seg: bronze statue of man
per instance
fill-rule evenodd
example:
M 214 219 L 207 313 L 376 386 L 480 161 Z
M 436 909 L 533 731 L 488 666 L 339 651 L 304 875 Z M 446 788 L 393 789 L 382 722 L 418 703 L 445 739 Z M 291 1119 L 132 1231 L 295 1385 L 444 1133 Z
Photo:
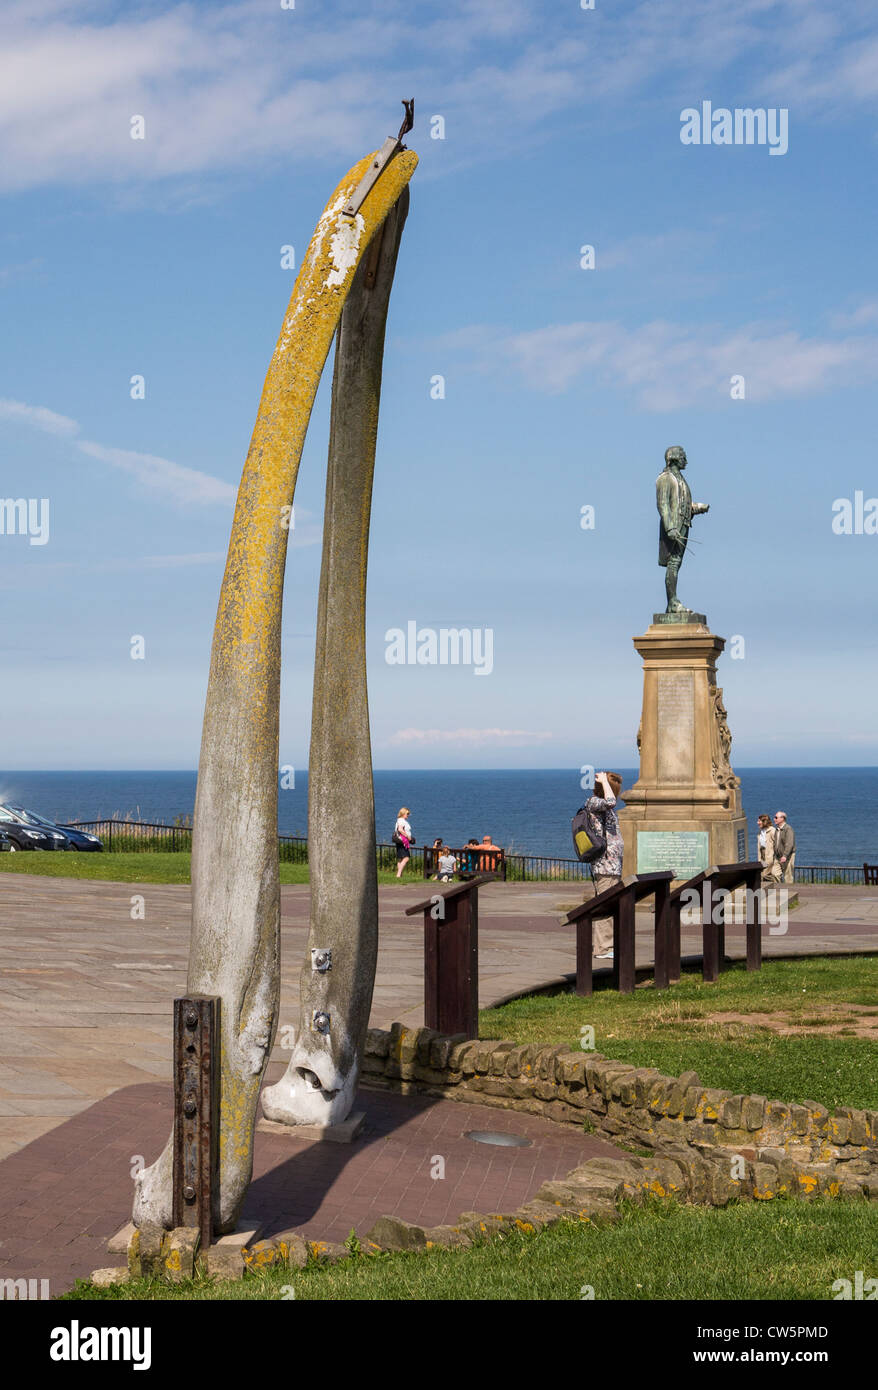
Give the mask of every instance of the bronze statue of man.
M 665 468 L 656 481 L 657 506 L 660 516 L 659 565 L 666 568 L 667 615 L 690 612 L 677 597 L 677 577 L 687 545 L 689 530 L 693 516 L 708 512 L 709 504 L 693 503 L 690 489 L 683 475 L 687 462 L 686 453 L 681 446 L 672 446 L 665 451 Z

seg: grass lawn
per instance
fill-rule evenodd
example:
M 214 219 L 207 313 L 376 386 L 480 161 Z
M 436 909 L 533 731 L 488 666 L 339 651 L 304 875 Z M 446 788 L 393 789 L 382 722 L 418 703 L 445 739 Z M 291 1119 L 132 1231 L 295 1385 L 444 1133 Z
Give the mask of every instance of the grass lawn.
M 615 1226 L 582 1226 L 565 1222 L 532 1236 L 513 1234 L 461 1251 L 355 1257 L 335 1266 L 309 1266 L 300 1271 L 274 1270 L 247 1275 L 243 1281 L 214 1282 L 203 1277 L 175 1287 L 146 1279 L 103 1290 L 80 1281 L 64 1299 L 139 1300 L 273 1299 L 320 1300 L 581 1300 L 590 1287 L 596 1300 L 646 1300 L 833 1299 L 832 1282 L 863 1270 L 867 1278 L 877 1274 L 874 1204 L 855 1200 L 779 1201 L 733 1204 L 724 1209 L 688 1207 L 652 1199 L 644 1208 L 624 1203 L 622 1220 Z
M 190 883 L 190 853 L 155 851 L 90 853 L 46 851 L 23 851 L 0 853 L 0 871 L 25 874 L 138 883 Z M 280 884 L 300 884 L 309 882 L 308 865 L 280 862 Z M 409 890 L 423 888 L 425 880 L 407 871 L 400 885 Z M 378 870 L 378 882 L 383 885 L 397 883 L 395 871 Z
M 747 973 L 742 963 L 729 968 L 715 984 L 703 984 L 699 974 L 689 973 L 667 993 L 641 986 L 630 996 L 599 988 L 590 999 L 566 993 L 528 997 L 480 1014 L 480 1037 L 580 1047 L 585 1026 L 594 1029 L 593 1049 L 606 1056 L 640 1066 L 656 1067 L 669 1076 L 693 1068 L 704 1085 L 799 1103 L 810 1098 L 831 1108 L 842 1104 L 878 1110 L 878 955 L 765 961 L 760 972 Z

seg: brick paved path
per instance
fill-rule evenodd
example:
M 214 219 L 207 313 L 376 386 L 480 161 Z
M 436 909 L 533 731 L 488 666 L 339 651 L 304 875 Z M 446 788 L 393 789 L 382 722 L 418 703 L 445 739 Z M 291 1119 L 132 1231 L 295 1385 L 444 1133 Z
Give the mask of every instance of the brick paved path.
M 589 1156 L 625 1157 L 605 1142 L 544 1119 L 455 1102 L 363 1090 L 357 1104 L 367 1112 L 367 1132 L 353 1144 L 309 1143 L 257 1132 L 253 1181 L 246 1201 L 244 1225 L 263 1220 L 267 1236 L 292 1227 L 311 1238 L 343 1241 L 353 1226 L 362 1238 L 382 1213 L 430 1226 L 451 1220 L 465 1210 L 510 1211 L 535 1194 L 543 1181 L 562 1176 Z M 46 1278 L 53 1297 L 99 1266 L 124 1263 L 124 1256 L 107 1256 L 106 1241 L 130 1219 L 133 1188 L 131 1172 L 137 1154 L 150 1163 L 168 1138 L 173 1098 L 167 1085 L 128 1085 L 29 1144 L 0 1164 L 0 1278 Z M 533 1140 L 530 1148 L 490 1147 L 462 1137 L 469 1129 L 509 1131 Z M 431 1179 L 431 1167 L 437 1154 L 445 1159 L 445 1179 Z M 276 1080 L 282 1068 L 273 1063 L 268 1081 Z
M 121 884 L 0 873 L 0 1160 L 121 1086 L 170 1078 L 171 1000 L 186 989 L 190 888 L 180 885 Z M 578 901 L 582 891 L 574 884 L 495 884 L 480 891 L 480 1005 L 484 1007 L 545 983 L 561 981 L 575 969 L 575 952 L 571 929 L 559 925 L 558 903 Z M 380 888 L 380 945 L 371 1024 L 387 1028 L 395 1019 L 414 1027 L 423 1022 L 423 938 L 420 923 L 405 917 L 404 908 L 425 895 L 422 880 Z M 787 935 L 764 934 L 764 955 L 878 950 L 878 891 L 864 888 L 799 888 L 801 908 L 790 915 Z M 309 891 L 306 885 L 282 888 L 282 977 L 280 1025 L 296 1022 L 299 970 L 307 934 Z M 643 968 L 652 962 L 652 919 L 649 913 L 637 914 L 637 963 Z M 727 928 L 727 953 L 735 958 L 744 955 L 744 927 Z M 686 956 L 700 952 L 700 934 L 684 927 L 682 943 Z M 132 919 L 132 897 L 142 894 L 145 917 Z M 288 1056 L 277 1045 L 272 1057 L 280 1063 Z

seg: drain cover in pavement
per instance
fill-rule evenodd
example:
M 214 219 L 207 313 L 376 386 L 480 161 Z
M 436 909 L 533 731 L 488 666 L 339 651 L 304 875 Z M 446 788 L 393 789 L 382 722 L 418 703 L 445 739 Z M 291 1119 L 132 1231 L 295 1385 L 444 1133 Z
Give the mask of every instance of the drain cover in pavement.
M 526 1138 L 506 1132 L 478 1131 L 469 1131 L 464 1133 L 464 1137 L 479 1143 L 508 1147 L 520 1147 L 531 1146 L 532 1141 Z

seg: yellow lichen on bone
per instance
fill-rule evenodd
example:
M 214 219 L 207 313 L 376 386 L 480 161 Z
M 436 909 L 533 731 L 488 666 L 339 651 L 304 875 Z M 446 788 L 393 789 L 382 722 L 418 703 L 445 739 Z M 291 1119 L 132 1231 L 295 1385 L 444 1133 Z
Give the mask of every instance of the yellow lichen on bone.
M 224 658 L 248 670 L 265 660 L 267 629 L 279 609 L 288 530 L 282 523 L 283 508 L 291 506 L 305 434 L 325 361 L 356 269 L 368 245 L 413 174 L 419 160 L 412 151 L 402 151 L 391 160 L 353 219 L 341 211 L 375 156 L 366 156 L 342 179 L 318 223 L 299 272 L 265 382 L 238 495 L 217 623 Z M 254 717 L 263 712 L 269 693 L 258 680 L 250 685 Z

